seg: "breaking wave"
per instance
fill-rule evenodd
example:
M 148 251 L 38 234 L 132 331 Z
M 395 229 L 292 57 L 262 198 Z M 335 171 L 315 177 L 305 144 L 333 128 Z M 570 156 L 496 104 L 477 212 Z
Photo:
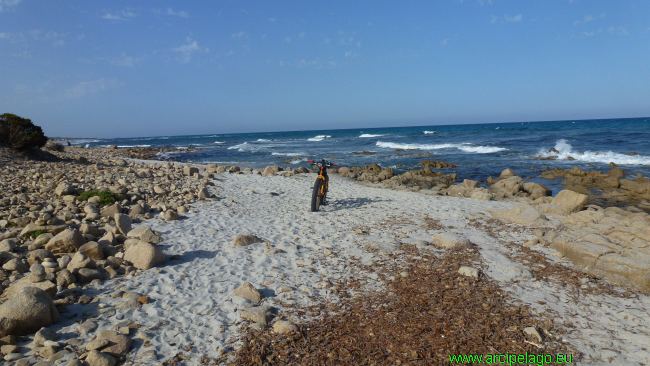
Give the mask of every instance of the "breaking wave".
M 317 142 L 322 141 L 326 139 L 331 138 L 331 136 L 329 135 L 318 135 L 311 138 L 308 138 L 307 141 Z
M 650 165 L 650 156 L 636 155 L 630 155 L 608 151 L 584 151 L 582 152 L 574 151 L 572 146 L 564 139 L 558 140 L 553 148 L 547 150 L 541 149 L 538 153 L 538 157 L 543 158 L 547 158 L 563 160 L 572 160 L 595 163 L 612 163 L 624 165 Z
M 307 154 L 300 152 L 290 152 L 286 153 L 282 152 L 272 152 L 272 154 L 270 155 L 277 156 L 289 156 L 287 157 L 302 156 Z
M 375 144 L 379 147 L 395 149 L 410 150 L 429 150 L 452 149 L 456 149 L 470 153 L 478 153 L 482 154 L 493 153 L 508 150 L 505 148 L 490 146 L 475 146 L 468 143 L 452 144 L 453 143 L 437 144 L 409 144 L 379 141 Z
M 364 134 L 366 133 L 359 135 L 359 138 L 371 138 L 385 136 L 382 134 Z
M 434 134 L 438 132 L 434 131 L 426 130 L 422 132 L 424 133 L 422 134 L 429 135 Z

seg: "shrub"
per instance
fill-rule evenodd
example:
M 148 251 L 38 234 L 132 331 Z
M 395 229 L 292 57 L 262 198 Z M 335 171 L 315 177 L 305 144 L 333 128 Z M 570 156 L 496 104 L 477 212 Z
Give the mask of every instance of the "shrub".
M 81 193 L 78 197 L 81 201 L 85 201 L 94 196 L 99 196 L 100 198 L 99 205 L 103 206 L 112 204 L 118 200 L 118 198 L 116 195 L 109 191 L 89 190 L 91 191 L 86 191 Z
M 13 114 L 7 113 L 0 115 L 0 146 L 5 146 L 17 150 L 28 150 L 44 146 L 47 141 L 47 138 L 40 127 L 33 124 L 31 120 L 23 118 Z

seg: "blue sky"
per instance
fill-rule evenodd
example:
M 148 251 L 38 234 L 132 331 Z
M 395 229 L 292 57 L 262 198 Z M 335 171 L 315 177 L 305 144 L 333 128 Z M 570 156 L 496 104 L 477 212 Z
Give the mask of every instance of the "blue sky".
M 0 0 L 0 112 L 11 112 L 30 117 L 51 136 L 139 136 L 308 129 L 644 116 L 650 115 L 650 0 L 577 0 L 519 1 L 491 0 L 385 1 L 68 1 Z

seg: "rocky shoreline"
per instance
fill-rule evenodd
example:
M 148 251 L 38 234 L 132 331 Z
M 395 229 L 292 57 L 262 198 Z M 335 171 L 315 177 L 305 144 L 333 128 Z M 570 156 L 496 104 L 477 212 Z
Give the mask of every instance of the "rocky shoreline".
M 162 265 L 170 259 L 164 248 L 165 234 L 146 223 L 154 218 L 173 223 L 193 211 L 196 202 L 225 199 L 220 195 L 219 176 L 224 173 L 291 177 L 310 172 L 304 168 L 285 170 L 275 165 L 260 170 L 233 166 L 202 165 L 138 160 L 153 157 L 151 149 L 73 148 L 55 147 L 36 160 L 18 158 L 0 150 L 0 160 L 4 163 L 0 186 L 0 275 L 2 295 L 0 299 L 0 349 L 5 361 L 26 365 L 47 361 L 57 364 L 112 365 L 126 361 L 135 344 L 147 344 L 150 338 L 139 329 L 141 324 L 125 319 L 109 328 L 98 329 L 97 321 L 74 313 L 75 305 L 101 304 L 100 314 L 112 310 L 96 298 L 93 291 L 107 280 L 138 276 L 139 272 Z M 362 167 L 341 167 L 331 173 L 371 186 L 483 201 L 508 201 L 508 207 L 496 207 L 485 214 L 510 229 L 522 228 L 534 234 L 523 246 L 540 250 L 555 250 L 578 270 L 633 292 L 650 293 L 650 217 L 647 213 L 650 185 L 648 178 L 625 179 L 623 171 L 614 166 L 608 173 L 586 172 L 576 169 L 546 172 L 545 177 L 565 179 L 567 188 L 551 198 L 549 189 L 538 183 L 526 181 L 507 168 L 496 178 L 488 178 L 484 187 L 477 181 L 467 180 L 457 184 L 455 173 L 441 173 L 438 169 L 454 169 L 454 164 L 424 160 L 422 169 L 399 174 L 378 165 Z M 247 332 L 244 350 L 235 356 L 236 364 L 255 364 L 250 358 L 256 355 L 292 363 L 279 352 L 304 352 L 305 343 L 299 346 L 287 337 L 284 351 L 267 349 L 276 338 L 264 336 L 256 346 Z M 119 290 L 110 295 L 135 310 L 152 301 L 147 293 Z M 240 310 L 240 318 L 256 326 L 253 332 L 266 331 L 268 308 L 260 316 L 257 305 Z M 234 291 L 234 296 L 258 305 L 264 296 L 253 283 L 245 281 Z M 276 335 L 309 334 L 304 326 L 280 319 L 271 328 Z M 52 328 L 61 317 L 78 321 L 74 334 L 63 337 Z M 442 249 L 458 248 L 454 236 L 442 231 L 429 242 Z M 233 240 L 235 246 L 251 246 L 266 240 L 244 233 Z M 373 359 L 336 353 L 335 359 L 359 362 Z M 421 358 L 433 362 L 442 360 L 438 354 Z M 168 362 L 183 361 L 174 355 L 166 355 Z M 470 278 L 477 269 L 468 267 Z M 449 279 L 455 284 L 463 276 Z M 594 203 L 613 204 L 607 208 Z M 554 349 L 567 350 L 559 344 Z M 521 332 L 515 337 L 522 342 Z

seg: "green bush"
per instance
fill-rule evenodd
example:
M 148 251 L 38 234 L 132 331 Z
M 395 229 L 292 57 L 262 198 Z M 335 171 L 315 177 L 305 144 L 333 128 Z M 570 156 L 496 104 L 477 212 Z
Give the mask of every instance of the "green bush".
M 42 234 L 47 233 L 47 231 L 41 230 L 37 230 L 30 232 L 26 235 L 32 239 L 34 239 L 41 235 Z
M 28 150 L 43 147 L 47 141 L 47 138 L 40 127 L 33 124 L 31 120 L 23 118 L 13 114 L 7 113 L 0 115 L 0 146 L 8 147 L 17 150 Z
M 118 200 L 118 197 L 110 191 L 91 190 L 83 192 L 78 196 L 79 200 L 85 201 L 94 196 L 99 196 L 100 198 L 99 205 L 103 206 L 112 204 Z

